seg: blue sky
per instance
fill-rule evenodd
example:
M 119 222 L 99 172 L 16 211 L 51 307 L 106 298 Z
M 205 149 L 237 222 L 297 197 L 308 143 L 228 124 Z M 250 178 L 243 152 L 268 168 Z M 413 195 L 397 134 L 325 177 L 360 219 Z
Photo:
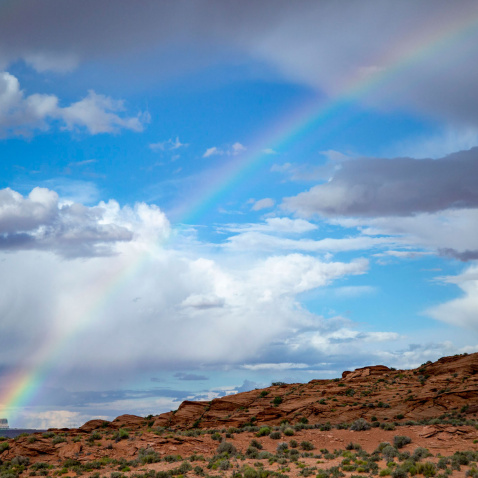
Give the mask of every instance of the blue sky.
M 396 367 L 412 367 L 441 356 L 478 350 L 478 96 L 477 92 L 478 12 L 476 2 L 361 2 L 225 2 L 211 1 L 108 3 L 61 1 L 43 3 L 21 0 L 0 8 L 0 332 L 0 414 L 17 427 L 76 426 L 93 417 L 113 418 L 121 413 L 154 414 L 176 408 L 183 399 L 206 399 L 269 385 L 272 380 L 301 381 L 339 376 L 343 370 L 379 363 Z

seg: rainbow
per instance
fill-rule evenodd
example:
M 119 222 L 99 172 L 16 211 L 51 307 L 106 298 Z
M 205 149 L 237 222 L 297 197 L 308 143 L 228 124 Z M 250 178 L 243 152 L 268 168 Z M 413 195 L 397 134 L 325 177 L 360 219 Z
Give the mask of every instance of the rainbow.
M 378 59 L 376 64 L 381 66 L 365 76 L 353 78 L 328 100 L 318 99 L 302 106 L 263 132 L 245 153 L 232 157 L 211 177 L 179 209 L 179 223 L 197 224 L 203 215 L 226 197 L 229 192 L 236 189 L 260 168 L 269 156 L 263 152 L 267 147 L 285 151 L 290 144 L 300 141 L 307 133 L 323 126 L 332 118 L 346 119 L 348 106 L 358 101 L 364 101 L 369 94 L 417 63 L 445 49 L 475 33 L 478 26 L 478 10 L 476 15 L 468 15 L 449 23 L 448 28 L 422 33 L 416 38 L 410 37 L 407 42 L 396 46 L 388 58 Z M 150 252 L 145 251 L 122 262 L 116 270 L 106 271 L 84 296 L 91 299 L 82 302 L 81 308 L 67 315 L 73 315 L 68 326 L 61 326 L 42 344 L 33 356 L 8 377 L 2 379 L 0 391 L 0 416 L 6 416 L 12 424 L 12 417 L 21 409 L 32 403 L 40 390 L 54 374 L 62 353 L 72 342 L 76 336 L 99 318 L 105 307 L 138 273 L 141 268 L 148 260 Z

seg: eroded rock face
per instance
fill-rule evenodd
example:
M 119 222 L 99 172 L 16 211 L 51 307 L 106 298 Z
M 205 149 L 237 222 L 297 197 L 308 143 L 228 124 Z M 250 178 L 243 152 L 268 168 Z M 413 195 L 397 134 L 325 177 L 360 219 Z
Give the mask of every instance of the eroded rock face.
M 92 432 L 92 431 L 103 427 L 108 425 L 110 422 L 103 420 L 99 419 L 95 419 L 87 422 L 78 429 L 82 431 L 88 433 Z

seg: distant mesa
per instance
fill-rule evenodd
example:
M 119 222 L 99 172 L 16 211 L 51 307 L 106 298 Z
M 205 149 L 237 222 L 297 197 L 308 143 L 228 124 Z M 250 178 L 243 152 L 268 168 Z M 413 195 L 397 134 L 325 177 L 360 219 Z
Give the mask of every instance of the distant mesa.
M 5 418 L 0 418 L 0 430 L 2 430 L 9 429 L 8 420 Z

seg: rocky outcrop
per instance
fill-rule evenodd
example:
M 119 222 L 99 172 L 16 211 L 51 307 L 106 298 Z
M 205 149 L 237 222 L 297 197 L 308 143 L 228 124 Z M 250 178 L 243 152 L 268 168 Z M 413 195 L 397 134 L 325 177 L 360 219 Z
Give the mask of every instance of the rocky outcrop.
M 30 463 L 43 462 L 57 466 L 66 460 L 84 462 L 107 458 L 131 460 L 137 458 L 141 449 L 152 449 L 160 455 L 181 454 L 185 456 L 196 453 L 214 454 L 218 443 L 208 433 L 197 437 L 181 434 L 183 430 L 240 428 L 245 425 L 278 425 L 286 421 L 291 424 L 303 422 L 318 425 L 310 433 L 330 428 L 328 424 L 350 423 L 361 417 L 369 422 L 388 424 L 394 422 L 404 425 L 399 434 L 413 434 L 416 440 L 429 440 L 430 446 L 439 447 L 467 446 L 478 438 L 478 431 L 467 420 L 476 419 L 478 414 L 478 354 L 443 357 L 435 363 L 426 363 L 414 370 L 394 370 L 382 365 L 364 367 L 342 373 L 342 378 L 330 380 L 314 380 L 304 384 L 277 384 L 261 390 L 255 390 L 206 401 L 183 401 L 178 410 L 147 418 L 131 415 L 123 415 L 110 422 L 103 420 L 90 420 L 77 429 L 53 429 L 48 433 L 37 433 L 8 441 L 8 447 L 1 448 L 0 463 L 21 456 L 29 459 Z M 358 439 L 340 434 L 354 434 L 349 430 L 333 430 L 337 444 Z M 371 428 L 377 442 L 391 440 L 381 428 Z M 314 440 L 333 439 L 324 434 L 315 436 Z M 431 420 L 431 424 L 417 425 L 421 420 Z M 232 432 L 240 442 L 242 434 Z M 453 425 L 442 422 L 454 418 Z
M 276 425 L 284 421 L 292 423 L 302 420 L 311 423 L 333 423 L 350 422 L 358 418 L 382 421 L 400 421 L 429 419 L 447 414 L 457 415 L 478 413 L 478 354 L 466 354 L 443 358 L 434 363 L 427 363 L 414 370 L 395 370 L 383 365 L 369 366 L 344 372 L 341 379 L 327 380 L 313 380 L 306 384 L 282 384 L 213 400 L 209 402 L 183 402 L 176 412 L 168 412 L 155 418 L 154 425 L 182 429 L 193 427 L 208 428 L 231 426 L 238 427 L 248 424 Z

